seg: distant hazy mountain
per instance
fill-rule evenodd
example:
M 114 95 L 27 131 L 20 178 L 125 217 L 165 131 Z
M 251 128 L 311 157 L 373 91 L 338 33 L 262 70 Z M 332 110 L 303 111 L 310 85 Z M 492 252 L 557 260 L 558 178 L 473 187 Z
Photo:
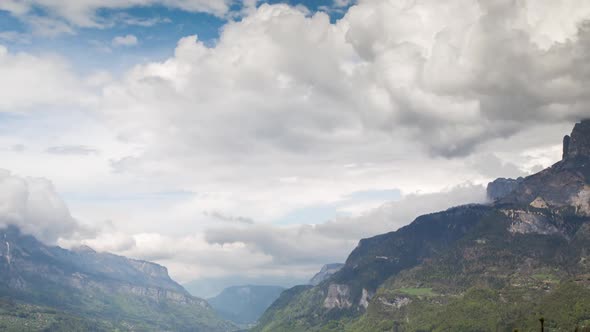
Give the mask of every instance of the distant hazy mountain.
M 292 287 L 295 285 L 304 284 L 308 282 L 308 278 L 300 278 L 289 276 L 278 276 L 250 277 L 242 275 L 230 275 L 211 278 L 203 278 L 183 284 L 183 287 L 193 295 L 204 299 L 212 298 L 220 294 L 225 289 L 237 285 L 269 285 L 287 288 Z
M 322 267 L 320 271 L 309 280 L 309 284 L 315 286 L 319 284 L 323 281 L 327 279 L 332 275 L 340 270 L 344 265 L 345 264 L 339 263 L 333 263 L 331 264 L 327 264 Z
M 37 326 L 31 330 L 66 331 L 110 331 L 114 330 L 125 331 L 232 331 L 235 327 L 219 318 L 205 300 L 191 296 L 185 289 L 170 278 L 166 268 L 150 262 L 130 259 L 106 253 L 98 253 L 88 247 L 69 250 L 45 245 L 31 236 L 21 234 L 17 228 L 11 226 L 0 231 L 0 308 L 0 330 L 18 326 Z
M 496 200 L 491 204 L 461 206 L 419 217 L 410 224 L 396 231 L 361 240 L 349 256 L 343 268 L 317 286 L 300 286 L 284 291 L 260 319 L 260 324 L 252 330 L 265 332 L 334 331 L 361 332 L 380 331 L 528 331 L 539 330 L 539 318 L 544 317 L 547 331 L 573 331 L 576 326 L 590 326 L 590 119 L 575 125 L 572 134 L 563 139 L 563 159 L 551 167 L 523 179 L 494 181 L 487 192 Z
M 284 288 L 275 286 L 261 286 L 248 285 L 244 286 L 235 286 L 224 289 L 219 295 L 208 300 L 211 306 L 217 311 L 220 316 L 237 324 L 244 325 L 255 323 L 262 314 L 280 295 Z

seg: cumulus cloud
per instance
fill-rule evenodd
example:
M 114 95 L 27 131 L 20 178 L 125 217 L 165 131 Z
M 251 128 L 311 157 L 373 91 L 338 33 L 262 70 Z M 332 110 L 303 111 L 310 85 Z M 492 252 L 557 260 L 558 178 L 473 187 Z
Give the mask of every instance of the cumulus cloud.
M 13 175 L 7 171 L 0 169 L 0 226 L 14 225 L 18 227 L 25 233 L 30 234 L 49 244 L 54 244 L 59 238 L 70 238 L 82 235 L 90 236 L 90 232 L 79 224 L 71 215 L 66 205 L 56 192 L 52 184 L 48 180 L 39 178 L 24 178 Z
M 535 5 L 526 1 L 477 2 L 460 0 L 442 3 L 437 1 L 403 2 L 379 1 L 362 1 L 351 8 L 342 20 L 333 25 L 323 12 L 312 16 L 286 5 L 263 5 L 255 12 L 241 21 L 227 24 L 216 46 L 208 48 L 194 36 L 180 40 L 173 57 L 163 62 L 137 66 L 121 83 L 106 88 L 105 110 L 130 126 L 124 134 L 130 137 L 150 137 L 160 142 L 174 140 L 177 150 L 207 149 L 243 154 L 270 153 L 276 151 L 297 154 L 320 152 L 338 153 L 338 146 L 353 151 L 361 148 L 369 137 L 374 140 L 414 140 L 435 156 L 454 157 L 467 155 L 482 143 L 516 134 L 525 126 L 540 123 L 573 121 L 584 116 L 588 109 L 587 77 L 583 74 L 588 51 L 585 41 L 590 31 L 582 22 L 584 16 L 574 15 L 576 29 L 542 34 L 533 27 L 541 22 L 554 27 L 552 12 L 535 12 L 534 18 L 529 17 Z M 574 1 L 547 4 L 555 9 L 572 8 Z M 456 11 L 464 13 L 457 19 Z
M 119 46 L 126 46 L 126 47 L 130 46 L 134 46 L 138 44 L 138 40 L 136 36 L 129 34 L 128 35 L 122 36 L 118 36 L 114 37 L 112 41 L 112 45 L 116 47 Z

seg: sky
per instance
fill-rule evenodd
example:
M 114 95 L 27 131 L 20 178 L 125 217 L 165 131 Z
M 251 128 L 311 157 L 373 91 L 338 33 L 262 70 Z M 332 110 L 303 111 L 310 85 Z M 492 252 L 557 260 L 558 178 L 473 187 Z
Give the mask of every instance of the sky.
M 326 263 L 343 262 L 360 239 L 391 231 L 411 222 L 416 216 L 461 204 L 485 202 L 485 185 L 494 178 L 527 176 L 561 159 L 561 139 L 579 119 L 590 117 L 590 3 L 584 0 L 357 0 L 234 1 L 223 0 L 3 0 L 0 9 L 0 224 L 13 224 L 49 244 L 71 247 L 85 244 L 97 249 L 166 265 L 172 277 L 182 283 L 203 280 L 279 280 L 284 285 L 308 279 Z

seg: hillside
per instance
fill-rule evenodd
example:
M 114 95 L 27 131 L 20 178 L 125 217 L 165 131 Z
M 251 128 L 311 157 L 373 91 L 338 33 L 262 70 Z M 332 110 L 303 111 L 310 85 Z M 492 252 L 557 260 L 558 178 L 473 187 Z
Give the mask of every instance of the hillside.
M 127 330 L 158 331 L 166 330 L 183 331 L 232 331 L 233 326 L 217 317 L 206 301 L 189 295 L 183 288 L 169 277 L 166 268 L 150 262 L 135 260 L 106 253 L 98 253 L 87 247 L 70 250 L 45 245 L 33 237 L 23 234 L 15 227 L 10 226 L 0 231 L 0 314 L 7 330 L 11 325 L 36 326 L 31 330 L 62 330 L 67 331 L 84 330 L 83 326 L 92 326 L 95 331 Z
M 505 189 L 491 188 L 496 199 L 492 204 L 462 206 L 423 216 L 397 231 L 362 240 L 349 256 L 344 267 L 327 280 L 315 287 L 301 287 L 290 290 L 269 308 L 254 331 L 509 331 L 516 329 L 527 330 L 538 327 L 538 317 L 545 316 L 546 326 L 570 331 L 577 325 L 590 325 L 590 159 L 590 120 L 577 123 L 571 135 L 565 137 L 563 160 L 537 174 L 502 185 Z

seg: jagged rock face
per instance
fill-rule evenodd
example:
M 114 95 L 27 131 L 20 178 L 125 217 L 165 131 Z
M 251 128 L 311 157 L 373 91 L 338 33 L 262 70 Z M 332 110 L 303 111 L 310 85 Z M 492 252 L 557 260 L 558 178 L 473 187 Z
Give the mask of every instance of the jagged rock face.
M 524 179 L 521 177 L 516 179 L 499 178 L 488 184 L 487 189 L 487 196 L 490 201 L 495 201 L 505 197 L 518 187 L 518 186 Z
M 589 188 L 590 182 L 590 120 L 585 120 L 576 124 L 571 134 L 564 139 L 564 159 L 551 167 L 524 179 L 510 193 L 496 201 L 496 205 L 517 205 L 521 207 L 528 206 L 541 209 L 549 209 L 556 212 L 584 216 L 590 216 L 590 192 Z
M 576 124 L 572 132 L 571 136 L 566 136 L 564 139 L 564 160 L 572 159 L 581 157 L 586 159 L 590 158 L 590 120 L 584 120 L 581 122 Z
M 314 286 L 319 284 L 323 281 L 326 280 L 332 275 L 340 270 L 344 265 L 345 264 L 339 263 L 333 263 L 331 264 L 327 264 L 323 266 L 319 272 L 310 279 L 309 284 Z

